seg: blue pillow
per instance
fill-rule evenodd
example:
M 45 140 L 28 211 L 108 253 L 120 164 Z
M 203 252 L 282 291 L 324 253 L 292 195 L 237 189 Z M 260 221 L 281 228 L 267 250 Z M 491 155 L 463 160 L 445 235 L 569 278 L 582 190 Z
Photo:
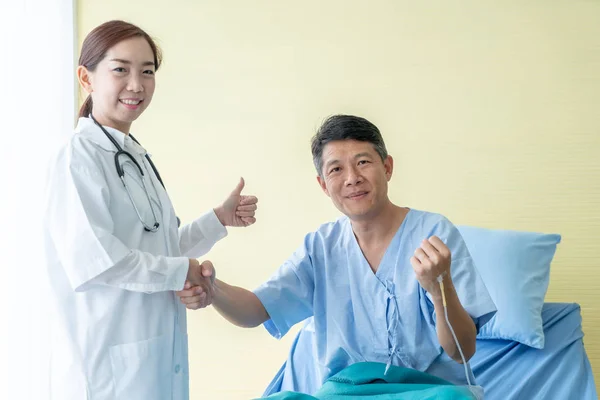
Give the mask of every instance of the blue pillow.
M 541 312 L 549 282 L 550 266 L 558 244 L 561 240 L 561 235 L 501 230 L 494 230 L 476 227 L 458 226 L 476 267 L 482 278 L 498 311 L 480 330 L 477 336 L 480 339 L 502 339 L 516 341 L 537 349 L 544 348 L 544 336 Z

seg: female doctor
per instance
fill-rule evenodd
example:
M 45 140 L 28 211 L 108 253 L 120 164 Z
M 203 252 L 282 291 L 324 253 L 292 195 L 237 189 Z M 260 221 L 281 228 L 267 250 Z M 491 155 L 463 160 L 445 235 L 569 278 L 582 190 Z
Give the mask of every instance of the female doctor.
M 176 291 L 195 286 L 203 307 L 211 303 L 209 279 L 213 279 L 195 258 L 204 255 L 217 241 L 226 236 L 225 226 L 247 226 L 255 223 L 256 197 L 241 195 L 243 179 L 223 204 L 180 229 L 173 206 L 150 156 L 129 132 L 131 125 L 151 103 L 155 87 L 155 74 L 162 62 L 159 50 L 149 35 L 138 27 L 122 21 L 111 21 L 97 27 L 85 38 L 77 71 L 78 82 L 89 95 L 82 108 L 75 133 L 59 152 L 50 170 L 44 232 L 52 294 L 59 311 L 52 354 L 51 399 L 188 400 L 188 355 L 185 306 L 179 301 Z

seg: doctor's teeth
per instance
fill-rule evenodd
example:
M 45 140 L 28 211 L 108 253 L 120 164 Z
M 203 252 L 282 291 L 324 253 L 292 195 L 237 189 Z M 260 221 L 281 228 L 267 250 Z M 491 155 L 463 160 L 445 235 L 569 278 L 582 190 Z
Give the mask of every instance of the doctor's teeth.
M 123 103 L 129 105 L 136 105 L 140 103 L 142 101 L 138 100 L 119 100 Z

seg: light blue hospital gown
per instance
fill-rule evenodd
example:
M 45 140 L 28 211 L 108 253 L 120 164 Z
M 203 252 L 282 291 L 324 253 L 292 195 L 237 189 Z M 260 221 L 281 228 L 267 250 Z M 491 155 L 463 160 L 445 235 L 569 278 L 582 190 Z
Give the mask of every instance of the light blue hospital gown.
M 437 338 L 434 308 L 429 296 L 419 284 L 409 260 L 423 239 L 436 235 L 448 246 L 452 254 L 451 275 L 461 303 L 478 328 L 492 316 L 496 309 L 481 278 L 476 270 L 465 243 L 454 225 L 444 217 L 438 214 L 411 209 L 392 240 L 382 259 L 377 272 L 373 273 L 358 244 L 347 216 L 323 225 L 316 231 L 306 235 L 304 242 L 268 281 L 254 291 L 271 317 L 264 325 L 274 337 L 281 338 L 295 324 L 311 317 L 315 338 L 315 374 L 319 385 L 331 376 L 353 363 L 367 361 L 403 366 L 427 372 L 458 383 L 466 382 L 462 366 L 451 360 L 443 351 Z

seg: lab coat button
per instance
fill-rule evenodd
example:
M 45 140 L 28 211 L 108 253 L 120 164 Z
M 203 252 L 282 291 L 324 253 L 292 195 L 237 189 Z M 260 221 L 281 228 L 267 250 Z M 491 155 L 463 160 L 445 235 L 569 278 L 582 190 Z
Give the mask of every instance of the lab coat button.
M 175 372 L 177 375 L 180 371 L 180 366 L 178 363 L 175 367 Z

